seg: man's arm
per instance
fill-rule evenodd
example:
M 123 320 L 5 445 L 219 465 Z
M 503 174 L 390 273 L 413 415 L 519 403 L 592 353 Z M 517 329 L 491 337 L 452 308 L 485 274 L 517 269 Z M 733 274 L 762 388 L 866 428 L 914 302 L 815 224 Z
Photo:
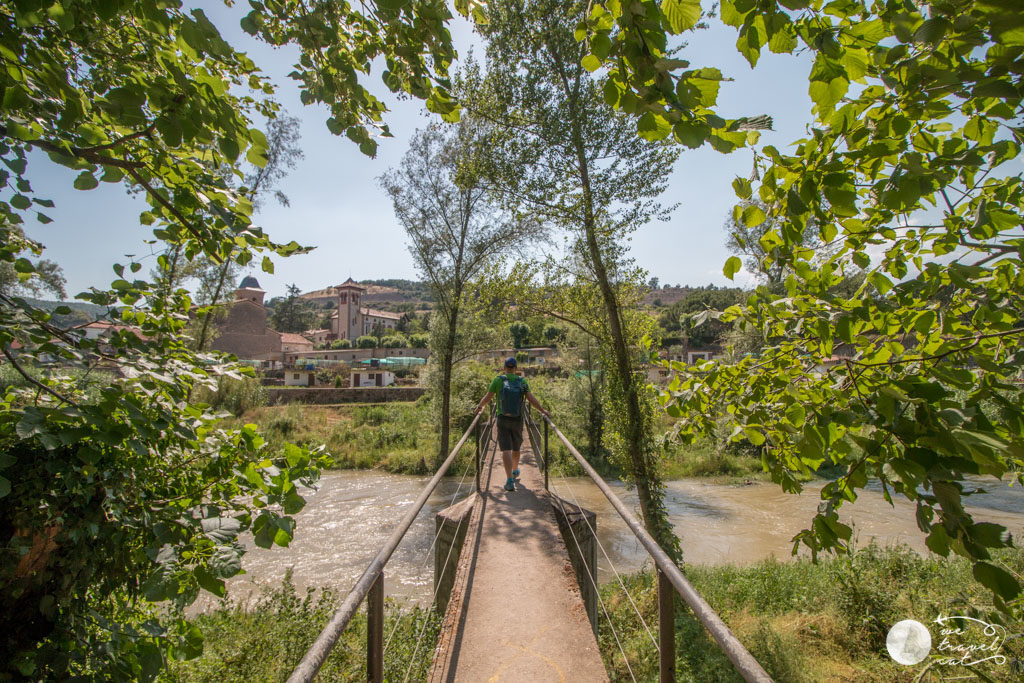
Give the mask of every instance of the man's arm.
M 532 392 L 527 392 L 525 395 L 528 401 L 543 415 L 547 417 L 551 414 L 548 411 L 544 409 L 534 397 Z
M 494 396 L 493 392 L 488 391 L 481 400 L 477 406 L 474 411 L 474 415 L 479 414 L 483 408 L 487 405 Z

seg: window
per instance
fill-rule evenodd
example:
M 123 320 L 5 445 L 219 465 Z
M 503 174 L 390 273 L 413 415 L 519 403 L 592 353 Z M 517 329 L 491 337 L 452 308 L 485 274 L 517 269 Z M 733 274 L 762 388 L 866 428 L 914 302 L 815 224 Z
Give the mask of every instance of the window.
M 298 373 L 294 373 L 293 375 L 293 379 L 295 380 L 299 380 L 300 378 L 300 374 Z
M 347 303 L 347 294 L 345 293 L 341 293 L 340 296 L 340 303 L 343 304 Z

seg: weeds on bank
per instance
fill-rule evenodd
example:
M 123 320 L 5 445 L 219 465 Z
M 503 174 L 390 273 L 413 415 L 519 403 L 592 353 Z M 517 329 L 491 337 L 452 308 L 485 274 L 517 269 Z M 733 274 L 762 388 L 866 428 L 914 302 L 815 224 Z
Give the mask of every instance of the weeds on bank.
M 169 683 L 212 681 L 219 683 L 252 683 L 256 681 L 282 681 L 286 679 L 327 622 L 339 602 L 338 597 L 327 589 L 318 594 L 313 588 L 300 595 L 287 575 L 281 587 L 267 592 L 251 607 L 228 602 L 216 610 L 199 615 L 191 622 L 204 633 L 203 655 L 190 661 L 171 661 L 159 679 Z M 441 619 L 433 612 L 416 607 L 399 610 L 399 604 L 388 601 L 384 629 L 385 638 L 395 631 L 384 657 L 384 680 L 409 680 L 424 680 L 428 673 Z M 366 625 L 365 610 L 359 610 L 332 650 L 319 675 L 319 680 L 366 680 Z
M 322 406 L 295 405 L 264 407 L 248 411 L 232 421 L 242 424 L 257 423 L 272 449 L 280 449 L 287 440 L 307 447 L 325 444 L 339 469 L 366 469 L 377 468 L 396 473 L 423 473 L 422 462 L 431 463 L 437 447 L 436 437 L 431 426 L 429 408 L 418 403 L 394 403 L 382 405 Z
M 886 548 L 871 545 L 852 554 L 812 563 L 804 559 L 781 563 L 773 559 L 749 566 L 687 566 L 685 572 L 694 586 L 776 681 L 913 681 L 930 662 L 939 658 L 940 627 L 932 622 L 941 614 L 971 615 L 991 620 L 991 595 L 973 579 L 970 564 L 960 558 L 923 557 L 905 546 Z M 681 602 L 677 601 L 675 624 L 677 681 L 742 681 L 709 634 Z M 658 653 L 617 582 L 600 588 L 611 615 L 611 620 L 637 680 L 658 680 Z M 933 638 L 932 655 L 918 666 L 901 666 L 888 656 L 884 638 L 895 622 L 912 618 L 928 626 Z M 1020 637 L 1005 640 L 1001 652 L 1008 658 L 1005 664 L 988 662 L 970 668 L 933 664 L 928 673 L 948 677 L 980 672 L 994 680 L 1019 680 L 1024 654 Z M 650 572 L 642 572 L 623 579 L 649 627 L 657 637 L 657 584 Z M 630 675 L 603 613 L 599 621 L 599 642 L 611 680 L 630 680 Z M 1024 549 L 1001 550 L 994 558 L 1010 571 L 1024 574 Z M 967 628 L 954 639 L 963 644 L 983 644 L 982 628 Z M 1009 635 L 1022 633 L 1024 623 L 1005 623 Z

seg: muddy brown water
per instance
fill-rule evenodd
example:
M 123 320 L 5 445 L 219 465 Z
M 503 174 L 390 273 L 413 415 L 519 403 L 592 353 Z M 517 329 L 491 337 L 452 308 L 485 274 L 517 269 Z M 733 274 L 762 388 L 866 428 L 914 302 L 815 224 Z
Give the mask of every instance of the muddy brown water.
M 325 473 L 318 491 L 308 493 L 306 508 L 296 516 L 296 537 L 289 548 L 251 549 L 242 560 L 246 573 L 229 581 L 229 595 L 243 601 L 252 600 L 262 587 L 277 587 L 290 567 L 297 587 L 330 587 L 344 595 L 351 588 L 427 483 L 430 477 L 395 475 L 373 471 L 333 471 Z M 774 484 L 724 485 L 691 478 L 666 484 L 666 507 L 682 543 L 686 562 L 706 564 L 747 564 L 773 556 L 783 560 L 790 557 L 791 537 L 810 522 L 818 503 L 822 482 L 807 485 L 801 495 L 790 495 Z M 434 514 L 468 494 L 474 484 L 471 476 L 460 482 L 453 477 L 441 482 L 386 567 L 385 586 L 386 594 L 425 604 L 432 598 Z M 610 564 L 620 573 L 636 571 L 650 562 L 645 551 L 596 486 L 588 478 L 551 478 L 551 490 L 561 497 L 597 512 L 598 537 L 607 557 L 598 549 L 599 581 L 615 580 Z M 853 526 L 858 545 L 904 543 L 920 552 L 926 552 L 923 534 L 916 528 L 914 504 L 896 498 L 894 507 L 885 502 L 879 490 L 868 488 L 855 504 L 844 506 L 840 519 Z M 1017 538 L 1024 537 L 1024 490 L 997 481 L 976 479 L 969 483 L 988 492 L 969 497 L 967 506 L 978 521 L 996 522 L 1007 527 Z M 617 481 L 610 486 L 639 518 L 636 493 Z

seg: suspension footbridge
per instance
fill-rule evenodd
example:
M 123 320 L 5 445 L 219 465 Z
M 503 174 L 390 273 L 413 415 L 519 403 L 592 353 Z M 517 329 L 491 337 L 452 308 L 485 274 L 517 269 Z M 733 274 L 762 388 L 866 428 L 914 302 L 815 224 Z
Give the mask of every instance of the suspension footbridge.
M 546 416 L 542 429 L 527 412 L 518 490 L 504 491 L 504 474 L 493 436 L 494 421 L 477 416 L 372 561 L 288 679 L 290 683 L 312 681 L 337 641 L 363 602 L 367 611 L 367 680 L 384 681 L 384 654 L 394 633 L 384 634 L 384 580 L 386 564 L 432 492 L 466 445 L 475 442 L 475 451 L 460 479 L 459 490 L 472 468 L 476 483 L 465 483 L 470 495 L 463 499 L 438 515 L 434 543 L 434 588 L 431 605 L 444 616 L 427 679 L 437 682 L 560 681 L 608 681 L 596 635 L 599 621 L 606 622 L 622 662 L 631 680 L 638 680 L 597 587 L 597 566 L 599 553 L 615 576 L 659 657 L 661 682 L 675 680 L 676 635 L 673 622 L 676 604 L 681 598 L 747 682 L 772 680 L 578 451 Z M 654 561 L 658 579 L 658 622 L 647 623 L 597 537 L 595 516 L 580 506 L 568 484 L 551 490 L 548 468 L 549 439 L 553 435 L 568 450 L 607 497 Z M 423 640 L 425 623 L 420 629 L 404 678 L 409 680 Z

